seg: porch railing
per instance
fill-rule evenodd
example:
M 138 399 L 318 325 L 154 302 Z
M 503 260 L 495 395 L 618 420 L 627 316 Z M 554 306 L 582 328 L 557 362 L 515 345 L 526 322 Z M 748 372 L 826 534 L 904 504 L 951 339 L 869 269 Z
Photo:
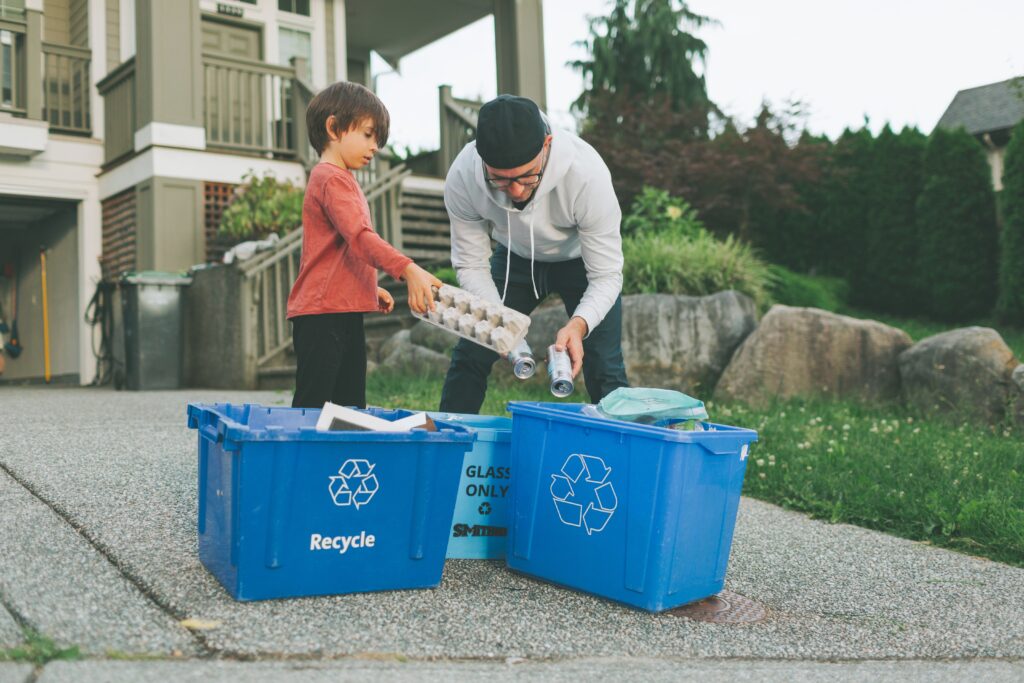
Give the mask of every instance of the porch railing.
M 475 101 L 452 97 L 450 86 L 442 85 L 439 89 L 440 133 L 440 147 L 438 157 L 438 176 L 445 177 L 454 159 L 466 144 L 475 138 L 478 112 L 483 103 Z
M 135 94 L 135 60 L 133 56 L 120 65 L 97 84 L 97 88 L 105 103 L 104 128 L 104 163 L 111 162 L 134 151 L 134 133 L 136 129 Z
M 43 42 L 44 76 L 43 119 L 49 122 L 52 131 L 86 135 L 91 133 L 90 96 L 91 91 L 89 70 L 91 55 L 90 49 Z
M 0 20 L 0 111 L 20 117 L 26 116 L 25 87 L 25 61 L 24 57 L 25 25 Z
M 293 158 L 297 156 L 298 141 L 293 124 L 296 118 L 291 98 L 296 88 L 294 68 L 273 65 L 257 61 L 210 55 L 203 55 L 205 79 L 204 94 L 207 147 Z
M 239 265 L 244 274 L 252 309 L 249 316 L 251 340 L 257 367 L 262 368 L 292 345 L 291 329 L 287 319 L 287 299 L 298 272 L 301 254 L 302 232 L 300 228 L 285 236 L 272 250 L 259 254 Z M 403 164 L 386 170 L 374 170 L 375 179 L 363 188 L 371 211 L 371 219 L 380 235 L 400 249 L 401 231 L 399 205 L 402 181 L 411 173 Z

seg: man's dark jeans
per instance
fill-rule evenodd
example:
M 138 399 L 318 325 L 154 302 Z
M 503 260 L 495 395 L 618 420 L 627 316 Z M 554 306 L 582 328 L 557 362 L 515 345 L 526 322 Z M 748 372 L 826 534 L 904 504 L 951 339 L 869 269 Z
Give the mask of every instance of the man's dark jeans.
M 534 262 L 534 275 L 540 299 L 535 297 L 531 283 L 530 261 L 512 253 L 505 306 L 529 315 L 550 292 L 560 294 L 568 316 L 575 310 L 588 284 L 587 274 L 582 259 L 560 262 Z M 584 352 L 583 375 L 591 402 L 595 403 L 616 388 L 628 386 L 621 347 L 622 304 L 620 296 L 604 319 L 583 342 Z M 477 414 L 485 398 L 488 377 L 499 354 L 466 340 L 460 340 L 453 350 L 451 363 L 445 380 L 440 406 L 440 411 Z M 491 259 L 491 274 L 500 294 L 504 288 L 507 249 L 498 245 Z M 546 355 L 546 348 L 533 349 L 539 363 Z M 544 344 L 553 344 L 555 340 L 550 338 Z M 539 364 L 538 371 L 543 372 L 543 364 Z

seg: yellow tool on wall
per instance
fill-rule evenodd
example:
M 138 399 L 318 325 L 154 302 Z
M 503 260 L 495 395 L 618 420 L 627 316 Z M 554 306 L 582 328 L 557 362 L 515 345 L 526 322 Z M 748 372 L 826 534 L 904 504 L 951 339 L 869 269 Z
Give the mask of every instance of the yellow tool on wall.
M 51 372 L 50 349 L 49 336 L 48 313 L 47 279 L 46 274 L 46 249 L 41 247 L 40 250 L 42 297 L 43 321 L 44 343 L 44 376 L 46 384 L 51 381 Z

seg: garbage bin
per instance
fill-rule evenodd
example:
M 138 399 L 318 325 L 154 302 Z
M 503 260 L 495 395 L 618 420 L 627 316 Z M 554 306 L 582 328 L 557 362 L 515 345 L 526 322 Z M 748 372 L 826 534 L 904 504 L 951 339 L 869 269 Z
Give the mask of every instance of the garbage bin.
M 121 323 L 123 330 L 124 368 L 124 386 L 131 390 L 177 389 L 181 387 L 183 374 L 183 311 L 184 287 L 192 283 L 191 277 L 175 273 L 149 271 L 125 275 L 120 281 Z
M 586 416 L 581 404 L 513 402 L 508 405 L 513 417 L 511 468 L 515 475 L 513 480 L 507 558 L 508 567 L 562 585 L 655 612 L 703 599 L 722 590 L 750 444 L 758 439 L 754 430 L 704 422 L 704 431 L 688 431 Z
M 463 426 L 436 420 L 438 431 L 414 430 L 408 432 L 320 431 L 314 429 L 321 410 L 240 404 L 192 404 L 188 405 L 188 426 L 198 431 L 198 551 L 200 560 L 237 601 L 432 587 L 440 584 L 463 456 L 473 446 L 474 434 Z M 411 411 L 368 408 L 362 412 L 391 421 L 412 415 Z

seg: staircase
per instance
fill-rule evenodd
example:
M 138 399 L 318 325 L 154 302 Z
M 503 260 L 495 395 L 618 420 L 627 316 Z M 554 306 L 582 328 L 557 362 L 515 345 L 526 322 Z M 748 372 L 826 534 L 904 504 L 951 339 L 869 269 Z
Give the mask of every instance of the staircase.
M 397 167 L 370 179 L 364 190 L 370 204 L 373 221 L 378 232 L 427 270 L 433 271 L 450 263 L 449 219 L 444 206 L 442 181 L 429 178 L 411 177 L 403 167 Z M 301 228 L 284 238 L 273 250 L 261 253 L 242 265 L 251 294 L 250 332 L 254 341 L 256 363 L 257 388 L 263 390 L 281 389 L 288 390 L 294 387 L 295 361 L 290 325 L 285 318 L 287 295 L 297 274 L 301 249 Z M 370 314 L 364 318 L 369 358 L 374 358 L 376 348 L 395 332 L 411 326 L 416 320 L 408 310 L 406 285 L 381 272 L 380 285 L 389 291 L 395 300 L 395 309 L 390 315 Z

